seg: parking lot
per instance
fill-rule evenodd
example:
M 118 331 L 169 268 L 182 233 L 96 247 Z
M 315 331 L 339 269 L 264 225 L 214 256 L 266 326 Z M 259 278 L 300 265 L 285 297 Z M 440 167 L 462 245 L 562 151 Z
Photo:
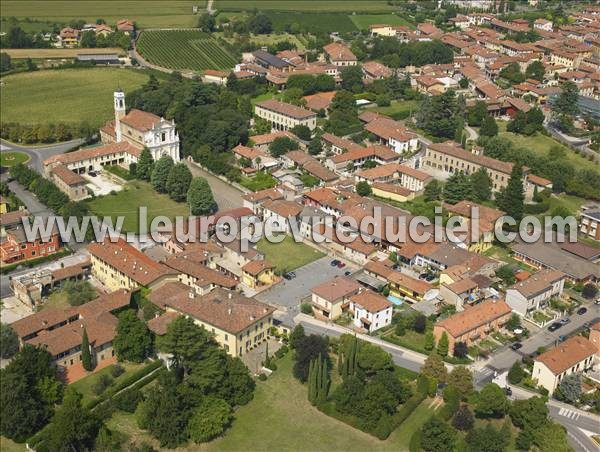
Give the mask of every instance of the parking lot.
M 358 268 L 344 259 L 345 268 L 332 267 L 330 264 L 332 257 L 327 256 L 308 264 L 295 270 L 296 277 L 291 280 L 282 279 L 282 282 L 266 292 L 261 293 L 256 297 L 261 301 L 276 306 L 287 308 L 297 307 L 303 299 L 310 295 L 310 289 L 336 276 L 341 276 L 347 271 L 355 272 Z

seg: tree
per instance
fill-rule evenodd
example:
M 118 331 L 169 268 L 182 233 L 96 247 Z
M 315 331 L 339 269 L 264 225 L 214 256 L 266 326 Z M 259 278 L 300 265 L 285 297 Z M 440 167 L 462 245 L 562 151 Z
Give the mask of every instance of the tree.
M 566 432 L 564 427 L 554 422 L 548 422 L 539 429 L 533 432 L 533 441 L 540 451 L 557 452 L 568 452 L 573 450 L 567 440 Z
M 316 136 L 310 141 L 307 148 L 310 155 L 317 155 L 321 153 L 322 149 L 322 143 L 320 137 Z
M 188 430 L 190 437 L 194 442 L 199 443 L 207 442 L 223 433 L 232 420 L 233 416 L 231 407 L 227 402 L 222 399 L 209 396 L 202 399 L 201 403 L 195 410 L 188 424 Z
M 144 147 L 141 152 L 137 163 L 136 170 L 136 177 L 139 179 L 149 181 L 151 177 L 154 161 L 151 153 L 148 148 Z
M 498 135 L 498 126 L 495 120 L 491 115 L 487 115 L 484 119 L 480 129 L 480 135 L 489 137 Z
M 468 352 L 468 347 L 466 343 L 462 341 L 460 341 L 455 343 L 453 353 L 454 357 L 459 358 L 464 358 L 467 356 Z
M 353 66 L 347 66 L 341 70 L 342 85 L 342 89 L 347 90 L 351 92 L 358 93 L 362 91 L 363 85 L 362 79 L 363 77 L 362 68 L 357 65 Z
M 93 364 L 88 337 L 86 329 L 84 327 L 82 335 L 81 350 L 81 356 L 83 368 L 87 371 L 92 371 L 94 366 Z
M 446 333 L 447 332 L 443 332 L 438 342 L 437 351 L 438 354 L 443 357 L 447 356 L 448 353 L 449 343 L 448 337 Z
M 83 32 L 82 35 L 80 42 L 80 47 L 85 48 L 95 48 L 96 46 L 96 36 L 95 32 Z
M 470 175 L 470 179 L 472 190 L 472 195 L 473 199 L 477 202 L 481 202 L 490 200 L 492 195 L 492 183 L 490 178 L 485 168 L 482 167 Z
M 308 373 L 311 360 L 315 359 L 320 355 L 326 360 L 328 360 L 328 343 L 326 338 L 316 335 L 311 335 L 300 338 L 295 344 L 295 351 L 293 373 L 296 378 L 302 382 L 306 382 L 308 378 Z
M 473 376 L 471 371 L 467 367 L 463 366 L 455 366 L 448 376 L 447 383 L 457 388 L 461 396 L 461 399 L 466 400 L 473 391 L 474 387 L 473 382 Z
M 487 110 L 487 104 L 483 101 L 477 101 L 473 107 L 469 111 L 467 117 L 468 124 L 471 126 L 477 127 L 481 126 L 485 118 L 489 116 Z
M 461 405 L 454 415 L 452 419 L 452 425 L 458 430 L 465 431 L 472 430 L 474 423 L 474 418 L 472 413 L 467 404 Z
M 544 64 L 540 60 L 535 60 L 527 66 L 525 76 L 526 74 L 526 78 L 529 78 L 537 80 L 541 82 L 544 80 L 545 70 Z
M 494 383 L 487 383 L 479 394 L 475 406 L 475 413 L 481 417 L 492 417 L 499 418 L 504 416 L 508 407 L 508 402 L 504 390 Z
M 171 322 L 167 328 L 167 333 L 158 340 L 159 349 L 163 352 L 172 354 L 174 363 L 187 371 L 193 362 L 201 357 L 203 351 L 205 351 L 210 340 L 208 332 L 203 328 L 195 324 L 191 318 L 180 316 Z
M 305 125 L 301 124 L 300 124 L 290 129 L 290 133 L 291 132 L 296 135 L 299 139 L 306 141 L 312 140 L 311 139 L 311 137 L 312 133 L 309 127 Z
M 156 163 L 153 168 L 150 181 L 154 189 L 160 193 L 167 193 L 167 182 L 171 171 L 174 165 L 173 159 L 168 155 L 163 155 Z
M 207 12 L 205 13 L 201 14 L 198 20 L 198 27 L 201 31 L 206 32 L 210 32 L 214 31 L 216 23 L 216 21 L 215 17 L 211 14 Z
M 0 55 L 0 72 L 4 72 L 8 71 L 12 69 L 12 64 L 10 55 L 9 54 L 5 52 L 1 52 Z
M 554 395 L 558 400 L 565 401 L 572 404 L 578 401 L 582 394 L 581 387 L 581 373 L 574 373 L 566 376 L 562 379 L 559 385 L 555 391 Z
M 269 152 L 273 157 L 277 158 L 285 154 L 290 151 L 299 149 L 298 142 L 288 137 L 277 137 L 269 146 Z
M 206 179 L 201 177 L 197 177 L 192 180 L 187 193 L 187 199 L 192 215 L 206 215 L 211 213 L 215 208 L 216 202 L 215 202 L 211 188 Z
M 356 184 L 355 190 L 356 188 L 356 193 L 361 196 L 369 196 L 372 192 L 371 186 L 365 181 L 361 181 Z
M 579 90 L 577 86 L 574 82 L 568 81 L 561 85 L 561 92 L 555 101 L 552 107 L 554 112 L 559 115 L 565 115 L 571 117 L 576 116 L 579 112 L 578 102 Z
M 91 450 L 102 424 L 101 421 L 81 404 L 82 396 L 72 387 L 68 387 L 65 393 L 62 405 L 57 410 L 54 417 L 45 432 L 45 437 L 44 448 L 57 451 L 62 450 L 66 451 L 71 450 Z
M 593 299 L 598 293 L 598 288 L 592 283 L 588 283 L 583 287 L 582 292 L 582 296 L 585 298 L 589 299 Z
M 523 218 L 524 210 L 524 194 L 522 168 L 520 165 L 514 163 L 508 183 L 505 189 L 500 191 L 497 196 L 497 203 L 499 208 L 504 211 L 518 222 Z
M 79 281 L 73 281 L 71 280 L 64 283 L 62 289 L 66 294 L 68 303 L 72 306 L 79 306 L 93 299 L 97 298 L 97 294 L 90 282 L 85 280 Z
M 523 430 L 535 431 L 539 429 L 548 422 L 548 408 L 543 397 L 536 396 L 528 399 L 519 400 L 515 400 L 512 404 L 509 410 L 509 414 L 513 424 L 517 427 Z
M 513 313 L 506 324 L 506 328 L 512 331 L 513 331 L 521 327 L 521 319 L 518 314 Z
M 468 451 L 477 452 L 503 452 L 510 441 L 510 430 L 508 431 L 508 435 L 506 436 L 504 431 L 495 429 L 489 422 L 485 427 L 475 428 L 468 433 L 466 439 Z
M 425 332 L 427 320 L 425 316 L 422 314 L 418 314 L 414 317 L 413 322 L 413 327 L 414 331 L 421 334 Z
M 8 324 L 2 323 L 0 325 L 0 354 L 1 358 L 6 359 L 10 358 L 18 352 L 19 348 L 19 342 L 18 337 L 12 328 Z
M 441 357 L 435 353 L 431 353 L 425 361 L 421 369 L 421 373 L 426 376 L 437 380 L 440 382 L 445 382 L 447 378 L 447 370 L 445 366 Z
M 295 348 L 297 343 L 299 343 L 301 339 L 305 337 L 305 332 L 303 326 L 299 323 L 294 329 L 290 336 L 289 342 L 290 346 L 293 350 Z
M 514 62 L 507 65 L 500 71 L 499 76 L 505 79 L 512 84 L 517 84 L 523 82 L 525 78 L 524 74 L 520 71 L 520 67 L 518 63 Z
M 267 34 L 271 33 L 272 29 L 273 29 L 271 19 L 266 15 L 262 13 L 258 13 L 249 19 L 248 23 L 248 27 L 251 32 L 255 34 Z
M 427 452 L 443 452 L 453 450 L 456 442 L 457 436 L 456 431 L 452 427 L 435 416 L 434 416 L 422 426 L 421 447 Z
M 441 182 L 436 179 L 434 179 L 426 185 L 424 192 L 425 199 L 428 201 L 435 201 L 439 200 L 442 193 L 442 186 Z
M 153 338 L 151 333 L 144 322 L 138 318 L 134 310 L 130 309 L 120 314 L 117 329 L 117 333 L 113 341 L 113 346 L 117 356 L 120 361 L 124 360 L 139 363 L 143 362 L 153 352 Z
M 525 376 L 524 372 L 519 361 L 518 360 L 513 363 L 510 369 L 507 376 L 509 383 L 515 385 L 521 382 Z
M 177 163 L 172 168 L 169 173 L 166 186 L 169 195 L 174 201 L 180 202 L 185 200 L 192 180 L 192 175 L 185 163 Z
M 469 176 L 462 172 L 458 172 L 450 176 L 444 187 L 444 200 L 451 204 L 455 204 L 463 200 L 472 199 L 472 188 Z

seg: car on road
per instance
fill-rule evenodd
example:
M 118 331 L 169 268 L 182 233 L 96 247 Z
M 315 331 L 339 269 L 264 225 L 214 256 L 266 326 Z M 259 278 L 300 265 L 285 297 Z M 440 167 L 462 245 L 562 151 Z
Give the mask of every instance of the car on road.
M 504 389 L 507 396 L 512 396 L 512 389 L 510 387 L 506 386 Z
M 347 265 L 344 262 L 340 261 L 337 265 L 337 267 L 341 269 L 342 268 L 343 268 Z
M 335 259 L 331 261 L 330 264 L 333 267 L 337 266 L 340 262 L 339 260 Z
M 518 342 L 516 342 L 512 344 L 510 348 L 515 351 L 520 349 L 521 347 L 522 349 L 522 343 Z
M 421 280 L 425 280 L 428 276 L 428 274 L 427 273 L 423 273 L 419 275 L 419 279 Z
M 345 277 L 346 276 L 350 276 L 352 272 L 349 270 L 348 270 L 344 272 Z
M 578 315 L 582 315 L 586 313 L 587 312 L 587 308 L 583 307 L 582 307 L 578 309 L 577 312 Z
M 295 272 L 291 271 L 289 272 L 288 273 L 288 274 L 291 278 L 292 279 L 296 278 L 296 276 Z
M 282 276 L 283 278 L 287 280 L 291 280 L 293 278 L 288 274 L 290 273 L 284 273 Z
M 558 340 L 560 341 L 558 342 L 564 342 L 567 338 L 568 337 L 564 335 L 560 335 Z
M 430 282 L 434 280 L 435 279 L 435 275 L 431 274 L 430 274 L 426 276 L 425 280 L 428 282 Z
M 570 318 L 568 317 L 566 317 L 559 320 L 559 322 L 563 325 L 565 325 L 569 323 L 570 322 Z
M 548 330 L 552 332 L 557 330 L 562 327 L 562 324 L 557 322 L 553 323 L 548 327 Z

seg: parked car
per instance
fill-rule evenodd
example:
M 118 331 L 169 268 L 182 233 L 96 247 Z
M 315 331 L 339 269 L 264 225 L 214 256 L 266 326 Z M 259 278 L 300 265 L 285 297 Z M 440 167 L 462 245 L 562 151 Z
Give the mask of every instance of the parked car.
M 343 268 L 347 265 L 344 262 L 340 261 L 337 265 L 337 267 L 341 269 L 342 268 Z
M 562 327 L 562 324 L 557 322 L 553 323 L 548 327 L 548 330 L 552 332 L 557 330 Z
M 425 280 L 428 276 L 428 274 L 427 273 L 423 273 L 419 275 L 419 279 L 421 280 Z
M 330 264 L 333 268 L 334 267 L 338 265 L 340 261 L 336 259 L 335 259 L 330 262 Z
M 582 315 L 586 313 L 587 312 L 587 308 L 583 307 L 582 307 L 578 309 L 577 312 L 578 315 Z
M 570 318 L 568 317 L 566 317 L 559 320 L 559 322 L 563 325 L 565 325 L 569 323 L 570 322 Z
M 509 387 L 507 386 L 503 389 L 505 389 L 505 392 L 507 396 L 512 396 L 512 389 Z
M 522 348 L 522 343 L 518 342 L 516 342 L 511 345 L 511 349 L 517 351 L 515 350 L 520 350 L 518 349 Z
M 350 276 L 352 272 L 350 270 L 346 270 L 344 273 L 345 276 Z
M 287 280 L 291 280 L 293 278 L 288 274 L 290 273 L 284 273 L 282 276 L 283 278 Z
M 568 337 L 564 335 L 560 335 L 558 340 L 560 341 L 558 342 L 564 342 L 567 338 Z
M 435 279 L 435 275 L 431 274 L 430 274 L 426 276 L 425 280 L 429 282 L 433 281 Z
M 288 272 L 288 275 L 292 278 L 290 279 L 294 279 L 296 276 L 295 272 L 291 271 L 292 272 Z

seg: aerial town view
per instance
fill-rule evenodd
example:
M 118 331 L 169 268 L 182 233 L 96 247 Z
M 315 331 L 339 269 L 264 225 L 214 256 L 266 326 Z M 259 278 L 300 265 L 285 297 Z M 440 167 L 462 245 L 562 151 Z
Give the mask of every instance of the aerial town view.
M 1 0 L 0 29 L 0 448 L 2 452 L 164 451 L 417 452 L 600 452 L 600 0 Z

